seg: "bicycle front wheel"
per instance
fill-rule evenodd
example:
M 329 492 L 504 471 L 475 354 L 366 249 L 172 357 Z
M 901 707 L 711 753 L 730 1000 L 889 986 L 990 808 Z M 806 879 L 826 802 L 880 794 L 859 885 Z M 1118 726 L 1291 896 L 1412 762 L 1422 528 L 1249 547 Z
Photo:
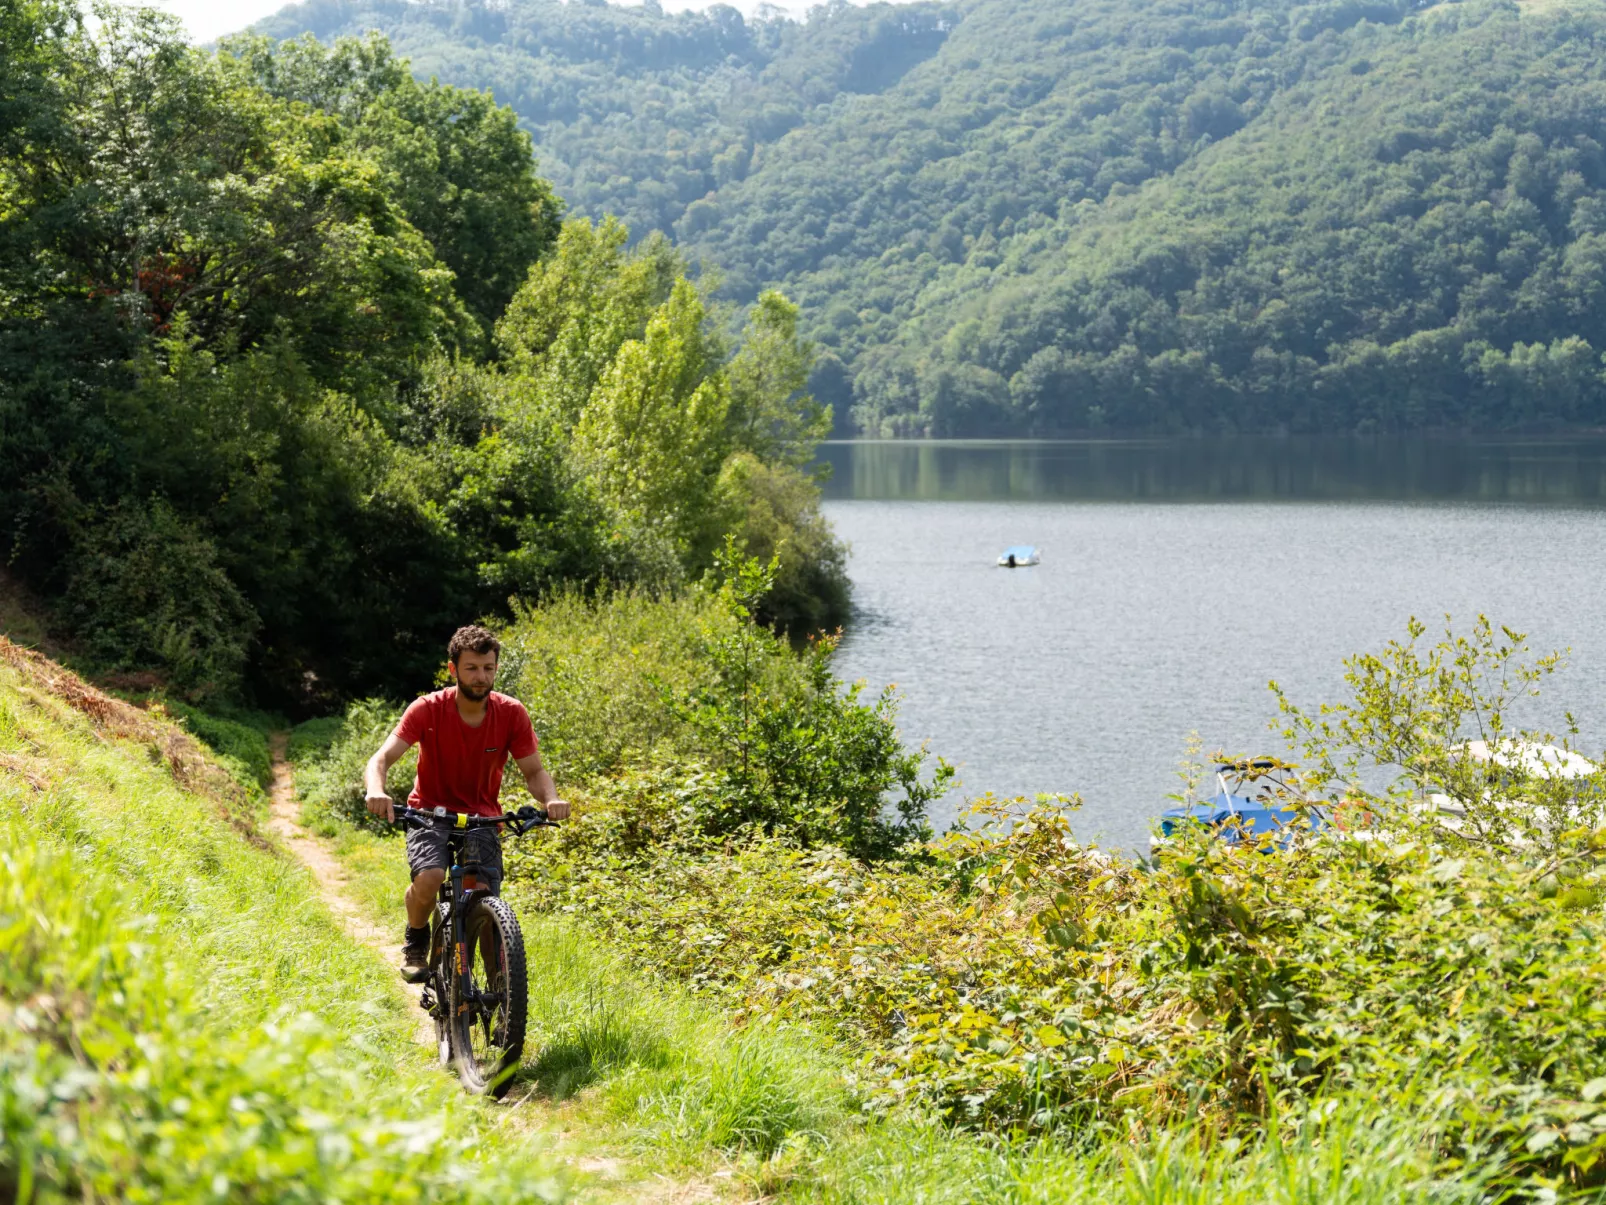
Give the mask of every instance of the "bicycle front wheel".
M 504 900 L 486 896 L 474 902 L 464 921 L 464 941 L 468 972 L 466 989 L 461 975 L 454 975 L 451 1021 L 453 1053 L 461 1081 L 468 1091 L 500 1098 L 508 1090 L 522 1052 L 527 1020 L 527 989 L 525 951 L 518 921 Z

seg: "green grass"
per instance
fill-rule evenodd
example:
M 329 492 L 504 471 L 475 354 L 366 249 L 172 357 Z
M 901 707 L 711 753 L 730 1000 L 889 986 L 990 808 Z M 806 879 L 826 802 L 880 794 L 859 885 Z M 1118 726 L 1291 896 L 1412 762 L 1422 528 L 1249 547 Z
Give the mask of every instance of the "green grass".
M 172 698 L 164 698 L 159 701 L 162 708 L 215 754 L 217 758 L 245 787 L 265 790 L 271 785 L 272 773 L 269 733 L 284 726 L 282 720 L 270 714 L 246 710 L 205 711 Z
M 791 1179 L 780 1194 L 789 1201 L 844 1205 L 919 1202 L 923 1205 L 1351 1205 L 1472 1202 L 1491 1199 L 1488 1174 L 1466 1169 L 1454 1180 L 1440 1179 L 1420 1127 L 1357 1102 L 1335 1107 L 1324 1119 L 1309 1118 L 1293 1141 L 1211 1142 L 1192 1129 L 1123 1136 L 1101 1134 L 1081 1142 L 987 1143 L 928 1124 L 896 1123 L 873 1127 L 855 1139 L 815 1151 L 790 1169 Z
M 655 1166 L 695 1167 L 701 1159 L 751 1154 L 765 1160 L 790 1141 L 842 1131 L 852 1120 L 840 1053 L 803 1030 L 762 1025 L 734 1033 L 723 1014 L 679 988 L 634 971 L 579 925 L 518 908 L 528 954 L 531 1025 L 519 1079 L 547 1101 L 563 1102 L 585 1091 L 587 1116 L 609 1128 L 609 1141 L 651 1156 Z M 347 828 L 334 840 L 333 849 L 349 876 L 344 890 L 379 926 L 401 925 L 401 894 L 409 878 L 402 841 Z
M 229 828 L 210 801 L 182 791 L 142 744 L 108 741 L 21 671 L 0 664 L 0 1075 L 0 1200 L 553 1201 L 565 1194 L 538 1139 L 514 1139 L 498 1128 L 496 1112 L 464 1096 L 413 1044 L 414 1017 L 388 966 L 345 935 L 318 899 L 317 887 L 297 862 Z

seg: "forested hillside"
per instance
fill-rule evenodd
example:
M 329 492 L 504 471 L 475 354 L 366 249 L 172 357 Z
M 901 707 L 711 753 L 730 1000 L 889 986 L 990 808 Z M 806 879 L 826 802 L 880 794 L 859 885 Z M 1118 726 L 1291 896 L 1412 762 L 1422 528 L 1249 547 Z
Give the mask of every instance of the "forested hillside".
M 0 12 L 0 563 L 34 592 L 89 666 L 136 686 L 166 685 L 195 699 L 257 696 L 290 708 L 427 682 L 454 627 L 559 590 L 631 583 L 670 589 L 704 574 L 724 539 L 781 565 L 767 617 L 796 630 L 830 625 L 846 603 L 840 548 L 818 514 L 815 482 L 802 469 L 830 418 L 803 390 L 812 363 L 791 302 L 771 292 L 730 332 L 669 242 L 651 237 L 629 250 L 623 225 L 559 220 L 560 206 L 510 113 L 482 93 L 416 81 L 383 45 L 242 42 L 216 54 L 185 46 L 176 22 L 153 11 L 108 7 L 94 29 L 66 2 L 29 0 Z
M 263 24 L 276 37 L 384 31 L 421 73 L 492 90 L 518 113 L 562 196 L 581 214 L 619 213 L 639 232 L 664 229 L 720 267 L 726 295 L 740 303 L 777 284 L 802 305 L 804 331 L 823 347 L 814 389 L 866 433 L 1051 434 L 1093 430 L 1321 430 L 1598 425 L 1606 421 L 1601 296 L 1606 215 L 1604 8 L 1596 2 L 1360 0 L 1184 4 L 1169 0 L 993 0 L 816 8 L 805 23 L 591 4 L 313 0 Z

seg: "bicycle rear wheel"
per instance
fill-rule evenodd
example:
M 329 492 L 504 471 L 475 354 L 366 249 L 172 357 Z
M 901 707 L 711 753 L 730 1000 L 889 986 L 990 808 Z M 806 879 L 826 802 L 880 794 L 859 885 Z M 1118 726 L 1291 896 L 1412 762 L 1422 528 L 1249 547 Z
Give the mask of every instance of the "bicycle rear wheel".
M 508 1090 L 522 1052 L 527 1020 L 527 989 L 525 951 L 518 922 L 507 904 L 497 897 L 486 897 L 476 900 L 465 918 L 464 932 L 470 982 L 465 994 L 460 976 L 452 975 L 451 1040 L 459 1076 L 466 1090 L 499 1098 Z

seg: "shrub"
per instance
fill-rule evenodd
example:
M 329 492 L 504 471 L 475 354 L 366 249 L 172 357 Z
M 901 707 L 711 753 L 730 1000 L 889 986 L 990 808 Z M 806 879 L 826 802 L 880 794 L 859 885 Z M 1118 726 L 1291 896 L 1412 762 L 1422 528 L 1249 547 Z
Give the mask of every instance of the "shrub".
M 298 792 L 304 802 L 303 821 L 326 835 L 334 831 L 337 820 L 374 832 L 391 832 L 388 825 L 367 811 L 364 775 L 367 763 L 399 721 L 403 708 L 383 700 L 373 699 L 353 703 L 346 712 L 335 737 L 328 742 L 326 753 L 298 766 Z M 417 763 L 417 750 L 412 749 L 392 766 L 386 781 L 387 792 L 398 804 L 410 794 Z
M 176 689 L 193 699 L 230 695 L 237 689 L 259 619 L 217 561 L 214 545 L 163 501 L 155 498 L 147 503 L 124 502 L 81 530 L 74 548 L 64 611 L 90 659 L 107 670 L 159 670 Z
M 304 721 L 291 729 L 287 752 L 288 761 L 297 766 L 309 763 L 325 755 L 344 727 L 344 717 L 339 715 L 319 717 Z
M 889 687 L 869 706 L 860 702 L 862 684 L 842 688 L 829 667 L 835 640 L 817 639 L 799 656 L 756 622 L 758 611 L 774 584 L 776 568 L 739 555 L 734 539 L 728 539 L 719 565 L 727 576 L 718 598 L 733 622 L 706 639 L 707 676 L 678 707 L 697 749 L 720 775 L 719 789 L 697 795 L 706 832 L 727 833 L 751 827 L 810 845 L 835 844 L 857 857 L 883 858 L 930 835 L 925 808 L 943 794 L 954 772 L 941 760 L 929 783 L 920 777 L 925 751 L 905 751 L 895 729 L 896 699 Z
M 734 533 L 739 549 L 762 562 L 778 561 L 774 581 L 756 608 L 760 622 L 798 636 L 831 630 L 847 620 L 850 604 L 850 585 L 845 568 L 846 548 L 819 511 L 819 490 L 812 480 L 790 464 L 767 465 L 750 453 L 737 453 L 726 461 L 717 484 L 717 505 L 724 511 L 723 527 Z
M 576 591 L 563 592 L 537 607 L 517 607 L 514 621 L 505 630 L 497 688 L 520 699 L 528 707 L 547 765 L 566 782 L 587 780 L 660 753 L 686 752 L 686 738 L 669 701 L 688 692 L 705 673 L 699 654 L 710 631 L 723 631 L 730 623 L 712 599 L 699 589 L 662 597 L 623 588 L 588 598 Z

